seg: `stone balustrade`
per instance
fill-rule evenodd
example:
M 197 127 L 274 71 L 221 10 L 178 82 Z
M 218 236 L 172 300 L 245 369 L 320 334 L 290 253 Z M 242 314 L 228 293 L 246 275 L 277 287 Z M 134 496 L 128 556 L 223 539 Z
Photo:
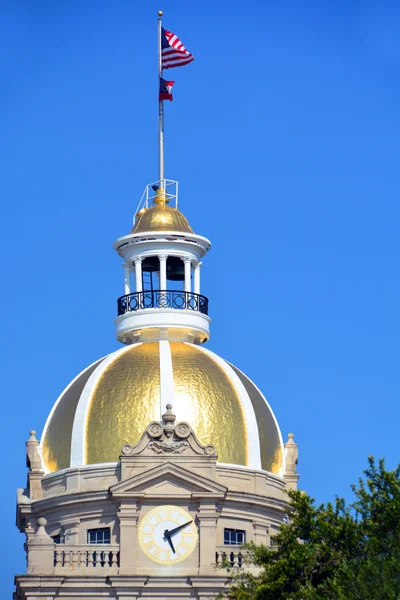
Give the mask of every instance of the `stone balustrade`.
M 231 546 L 218 546 L 216 553 L 216 562 L 217 566 L 221 567 L 232 568 L 241 568 L 244 564 L 244 555 L 239 546 L 235 548 Z
M 89 545 L 56 545 L 54 552 L 54 566 L 56 570 L 64 570 L 68 569 L 74 571 L 91 570 L 100 571 L 107 570 L 107 572 L 114 571 L 116 572 L 119 566 L 119 546 L 110 544 L 102 545 L 97 544 Z

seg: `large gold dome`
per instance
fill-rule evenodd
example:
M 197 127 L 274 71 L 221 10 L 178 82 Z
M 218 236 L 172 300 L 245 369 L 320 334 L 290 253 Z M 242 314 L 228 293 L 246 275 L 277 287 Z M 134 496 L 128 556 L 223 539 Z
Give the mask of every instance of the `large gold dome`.
M 210 351 L 190 343 L 161 341 L 139 343 L 121 349 L 93 364 L 80 374 L 59 397 L 46 423 L 42 438 L 41 450 L 46 472 L 98 463 L 117 462 L 121 447 L 126 442 L 135 444 L 150 421 L 160 420 L 166 404 L 170 402 L 178 419 L 189 422 L 202 443 L 215 445 L 219 462 L 239 465 L 280 473 L 282 466 L 282 439 L 276 420 L 267 402 L 255 385 L 240 371 Z

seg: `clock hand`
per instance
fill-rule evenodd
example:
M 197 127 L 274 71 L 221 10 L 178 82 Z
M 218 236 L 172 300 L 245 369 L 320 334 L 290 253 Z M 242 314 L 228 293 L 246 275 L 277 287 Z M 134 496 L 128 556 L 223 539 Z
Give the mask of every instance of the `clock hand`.
M 175 528 L 168 532 L 168 535 L 171 536 L 175 534 L 188 525 L 194 521 L 192 520 L 189 521 Z
M 167 530 L 165 530 L 164 533 L 164 540 L 165 538 L 168 542 L 174 554 L 176 553 L 174 548 L 173 543 L 170 536 L 170 532 Z

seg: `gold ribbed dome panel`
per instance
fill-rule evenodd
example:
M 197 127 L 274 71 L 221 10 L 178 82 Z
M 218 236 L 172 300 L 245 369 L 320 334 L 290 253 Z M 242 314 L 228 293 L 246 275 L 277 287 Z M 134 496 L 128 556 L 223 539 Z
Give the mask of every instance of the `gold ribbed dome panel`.
M 203 444 L 212 444 L 216 447 L 219 462 L 231 463 L 245 466 L 248 462 L 248 442 L 244 415 L 242 411 L 240 400 L 233 384 L 228 376 L 215 360 L 194 345 L 175 342 L 170 344 L 174 379 L 175 397 L 180 408 L 179 419 L 188 421 Z
M 185 216 L 177 209 L 166 205 L 157 205 L 149 208 L 139 217 L 134 226 L 131 233 L 140 233 L 156 231 L 170 231 L 184 233 L 194 233 L 189 224 Z
M 159 346 L 157 342 L 134 345 L 115 358 L 107 367 L 101 376 L 93 392 L 86 420 L 86 464 L 118 461 L 122 445 L 126 442 L 134 445 L 140 438 L 150 421 L 160 420 L 160 385 L 159 362 Z
M 229 363 L 242 382 L 251 401 L 257 421 L 260 440 L 261 458 L 262 468 L 276 474 L 280 473 L 283 461 L 281 442 L 278 427 L 270 410 L 264 399 L 254 384 L 244 374 L 231 364 Z
M 53 472 L 70 466 L 70 458 L 72 431 L 75 413 L 81 393 L 89 378 L 92 373 L 102 360 L 99 360 L 84 371 L 76 378 L 61 396 L 53 411 L 49 419 L 45 429 L 41 444 L 41 451 L 44 462 L 48 471 Z

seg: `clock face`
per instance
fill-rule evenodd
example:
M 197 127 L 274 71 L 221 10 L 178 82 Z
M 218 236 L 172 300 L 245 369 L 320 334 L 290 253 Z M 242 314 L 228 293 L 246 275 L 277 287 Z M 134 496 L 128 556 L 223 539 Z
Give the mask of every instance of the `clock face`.
M 193 551 L 196 546 L 198 537 L 197 528 L 190 514 L 185 510 L 179 507 L 168 505 L 164 505 L 150 510 L 142 519 L 139 525 L 138 534 L 138 538 L 140 546 L 145 555 L 158 564 L 169 565 L 178 563 L 184 561 Z

